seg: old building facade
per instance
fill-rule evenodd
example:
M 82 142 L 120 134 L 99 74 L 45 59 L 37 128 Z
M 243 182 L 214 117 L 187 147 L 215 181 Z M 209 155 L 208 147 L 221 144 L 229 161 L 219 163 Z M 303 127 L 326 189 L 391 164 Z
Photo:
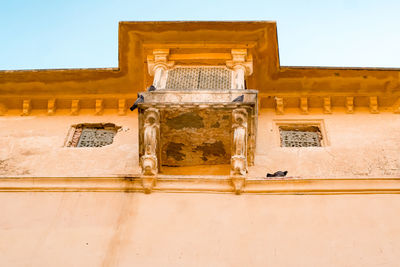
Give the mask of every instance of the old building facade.
M 396 69 L 356 68 L 280 67 L 275 22 L 121 22 L 119 26 L 119 67 L 114 69 L 0 71 L 0 207 L 3 214 L 0 219 L 0 265 L 9 266 L 192 266 L 396 266 L 400 252 L 400 231 L 398 214 L 400 203 L 400 131 L 400 71 Z M 133 111 L 128 110 L 137 99 L 141 99 Z M 265 175 L 287 171 L 287 175 Z M 157 90 L 147 90 L 152 84 Z

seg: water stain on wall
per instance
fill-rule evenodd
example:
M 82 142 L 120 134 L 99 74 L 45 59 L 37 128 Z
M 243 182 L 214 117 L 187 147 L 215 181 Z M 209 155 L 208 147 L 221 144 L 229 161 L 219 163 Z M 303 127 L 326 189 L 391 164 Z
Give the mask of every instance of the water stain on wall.
M 204 127 L 203 118 L 197 114 L 193 112 L 188 112 L 179 115 L 175 117 L 167 119 L 166 122 L 167 126 L 173 129 L 179 130 L 185 128 L 202 128 Z
M 213 156 L 218 157 L 225 157 L 226 153 L 224 146 L 222 142 L 223 141 L 217 141 L 213 143 L 203 143 L 203 145 L 197 146 L 195 149 L 195 151 L 201 151 L 202 153 L 202 157 L 200 158 L 204 161 L 207 161 L 208 159 L 207 157 Z

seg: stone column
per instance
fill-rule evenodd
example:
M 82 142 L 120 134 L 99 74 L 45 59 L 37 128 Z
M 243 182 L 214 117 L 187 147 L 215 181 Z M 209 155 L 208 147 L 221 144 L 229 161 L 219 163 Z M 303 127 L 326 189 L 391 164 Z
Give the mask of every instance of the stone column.
M 245 89 L 245 76 L 248 76 L 252 74 L 253 68 L 252 60 L 247 58 L 247 49 L 232 49 L 231 52 L 232 56 L 232 60 L 226 62 L 227 67 L 231 69 L 232 69 L 232 78 L 231 89 Z
M 141 167 L 142 171 L 142 184 L 144 188 L 146 193 L 150 193 L 154 185 L 156 180 L 156 176 L 158 172 L 158 157 L 159 153 L 160 131 L 160 114 L 158 109 L 152 108 L 148 108 L 144 113 L 144 122 L 143 139 L 143 143 L 144 153 L 140 160 Z
M 172 61 L 168 61 L 169 49 L 157 49 L 153 50 L 153 55 L 151 55 L 147 57 L 148 67 L 148 71 L 151 76 L 154 76 L 153 83 L 154 86 L 158 89 L 164 89 L 166 86 L 167 74 L 167 70 L 173 67 L 174 66 L 174 62 Z
M 238 108 L 233 110 L 232 117 L 232 129 L 233 135 L 232 139 L 231 162 L 231 176 L 232 182 L 234 186 L 236 194 L 240 194 L 245 183 L 245 178 L 247 174 L 247 124 L 247 111 L 242 108 Z

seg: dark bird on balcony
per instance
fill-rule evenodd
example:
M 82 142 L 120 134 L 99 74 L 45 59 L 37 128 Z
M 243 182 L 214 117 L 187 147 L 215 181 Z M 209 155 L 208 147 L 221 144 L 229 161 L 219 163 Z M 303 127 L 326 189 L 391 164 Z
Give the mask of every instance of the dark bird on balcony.
M 242 95 L 240 96 L 235 98 L 232 102 L 243 102 L 244 98 L 244 95 Z
M 144 98 L 143 95 L 138 94 L 138 97 L 134 104 L 130 107 L 131 112 L 132 111 L 135 110 L 138 106 L 139 103 L 143 103 L 144 102 Z
M 267 173 L 266 177 L 285 177 L 287 175 L 288 171 L 278 171 L 272 174 L 268 173 Z
M 157 88 L 153 85 L 152 85 L 148 87 L 147 90 L 147 91 L 152 92 L 150 91 L 155 91 L 156 89 Z

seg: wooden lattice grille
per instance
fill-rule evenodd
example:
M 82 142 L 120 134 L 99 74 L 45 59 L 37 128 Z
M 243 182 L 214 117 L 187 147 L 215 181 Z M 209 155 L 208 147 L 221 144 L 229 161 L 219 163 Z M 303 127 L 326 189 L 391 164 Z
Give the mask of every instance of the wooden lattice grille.
M 177 67 L 173 69 L 168 71 L 168 74 L 166 86 L 167 89 L 182 90 L 193 90 L 200 89 L 204 90 L 209 89 L 213 90 L 230 89 L 231 87 L 231 71 L 223 67 L 209 67 L 206 66 L 202 67 Z

